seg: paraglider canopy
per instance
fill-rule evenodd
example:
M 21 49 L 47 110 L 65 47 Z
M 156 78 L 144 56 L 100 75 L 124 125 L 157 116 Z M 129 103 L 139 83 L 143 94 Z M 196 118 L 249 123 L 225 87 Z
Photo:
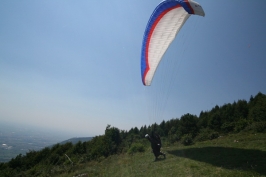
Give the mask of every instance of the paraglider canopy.
M 201 16 L 206 16 L 202 8 L 198 3 L 191 0 L 165 0 L 158 5 L 155 9 L 151 16 L 146 28 L 143 39 L 141 53 L 141 73 L 142 81 L 145 86 L 151 85 L 152 80 L 159 63 L 160 63 L 161 59 L 169 46 L 176 36 L 179 31 L 186 21 L 190 16 L 190 14 L 200 15 Z

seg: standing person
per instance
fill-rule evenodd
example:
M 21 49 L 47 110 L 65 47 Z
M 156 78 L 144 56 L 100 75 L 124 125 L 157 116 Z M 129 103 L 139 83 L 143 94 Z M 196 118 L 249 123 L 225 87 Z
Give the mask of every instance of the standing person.
M 155 162 L 158 158 L 158 156 L 163 155 L 165 159 L 165 155 L 166 156 L 163 152 L 160 151 L 161 145 L 161 140 L 159 135 L 155 133 L 152 132 L 152 133 L 150 137 L 147 133 L 145 136 L 150 142 L 151 143 L 151 147 L 153 151 L 155 158 Z

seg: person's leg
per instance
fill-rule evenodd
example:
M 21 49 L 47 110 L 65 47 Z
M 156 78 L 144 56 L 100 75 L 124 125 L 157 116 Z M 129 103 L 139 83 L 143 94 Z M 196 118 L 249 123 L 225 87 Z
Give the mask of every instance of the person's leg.
M 158 160 L 158 157 L 160 154 L 161 153 L 156 150 L 153 150 L 154 156 L 155 156 L 155 160 L 154 161 Z

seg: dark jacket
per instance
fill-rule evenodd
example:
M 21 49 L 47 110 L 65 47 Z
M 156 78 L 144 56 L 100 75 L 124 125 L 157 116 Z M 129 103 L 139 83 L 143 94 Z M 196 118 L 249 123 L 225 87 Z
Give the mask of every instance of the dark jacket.
M 160 154 L 161 142 L 160 136 L 156 134 L 152 134 L 149 138 L 148 136 L 148 139 L 151 143 L 151 147 L 153 150 L 153 152 L 155 155 L 156 156 Z

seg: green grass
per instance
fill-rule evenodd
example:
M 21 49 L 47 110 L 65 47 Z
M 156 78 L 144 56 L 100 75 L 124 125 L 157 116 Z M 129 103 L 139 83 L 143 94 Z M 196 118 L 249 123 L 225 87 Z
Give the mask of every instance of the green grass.
M 114 155 L 100 160 L 87 163 L 77 167 L 75 167 L 75 172 L 58 175 L 62 177 L 69 176 L 98 176 L 105 177 L 113 176 L 122 177 L 141 176 L 145 177 L 178 176 L 194 177 L 205 176 L 212 176 L 216 177 L 221 176 L 235 177 L 266 176 L 266 134 L 258 134 L 242 133 L 224 136 L 214 140 L 202 142 L 198 142 L 191 146 L 185 146 L 178 144 L 178 143 L 162 149 L 167 155 L 166 159 L 161 158 L 160 160 L 154 162 L 154 157 L 149 147 L 145 152 L 132 155 L 125 154 L 121 155 Z

